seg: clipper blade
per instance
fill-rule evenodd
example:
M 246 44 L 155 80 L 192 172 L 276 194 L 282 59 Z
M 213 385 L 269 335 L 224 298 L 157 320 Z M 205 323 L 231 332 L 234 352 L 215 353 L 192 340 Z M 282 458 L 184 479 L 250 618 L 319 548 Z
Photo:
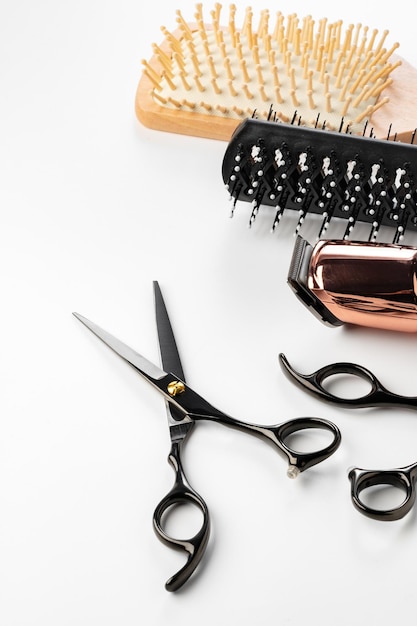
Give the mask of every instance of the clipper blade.
M 388 140 L 381 140 L 371 136 L 358 136 L 347 133 L 306 127 L 274 121 L 248 119 L 237 128 L 225 152 L 222 167 L 223 180 L 233 202 L 232 215 L 238 201 L 252 204 L 249 225 L 253 224 L 262 205 L 269 207 L 273 215 L 271 230 L 275 230 L 286 212 L 297 212 L 299 217 L 294 231 L 298 234 L 308 214 L 322 215 L 316 239 L 325 237 L 331 220 L 342 219 L 345 223 L 343 239 L 350 238 L 356 222 L 370 223 L 369 241 L 376 241 L 381 225 L 394 228 L 393 243 L 402 241 L 406 230 L 417 232 L 417 146 L 413 145 L 414 133 L 409 144 Z
M 332 326 L 339 326 L 343 323 L 335 316 L 331 312 L 309 286 L 310 264 L 313 248 L 306 240 L 298 236 L 295 244 L 287 279 L 288 284 L 300 301 L 312 312 L 314 316 L 327 325 Z
M 395 244 L 389 244 L 339 240 L 321 240 L 312 246 L 302 238 L 298 236 L 288 274 L 288 284 L 302 303 L 320 320 L 330 326 L 339 326 L 344 324 L 357 325 L 406 332 L 417 332 L 416 278 L 417 248 Z

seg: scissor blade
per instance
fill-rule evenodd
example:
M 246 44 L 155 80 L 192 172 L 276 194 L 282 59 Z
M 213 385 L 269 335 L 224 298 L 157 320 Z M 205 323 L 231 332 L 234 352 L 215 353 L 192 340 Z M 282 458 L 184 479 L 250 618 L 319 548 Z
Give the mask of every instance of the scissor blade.
M 168 371 L 174 374 L 185 383 L 185 378 L 176 342 L 162 293 L 158 282 L 154 281 L 155 314 L 162 366 Z M 183 441 L 188 435 L 194 425 L 194 421 L 188 416 L 183 416 L 170 402 L 166 401 L 166 407 L 170 432 L 171 441 Z
M 109 347 L 116 353 L 143 375 L 150 380 L 157 380 L 161 379 L 167 375 L 167 373 L 112 335 L 97 325 L 81 315 L 75 312 L 72 314 Z
M 185 378 L 178 350 L 176 342 L 168 314 L 158 281 L 154 281 L 153 285 L 154 287 L 155 309 L 157 330 L 159 343 L 162 366 L 165 371 L 173 373 L 185 383 Z

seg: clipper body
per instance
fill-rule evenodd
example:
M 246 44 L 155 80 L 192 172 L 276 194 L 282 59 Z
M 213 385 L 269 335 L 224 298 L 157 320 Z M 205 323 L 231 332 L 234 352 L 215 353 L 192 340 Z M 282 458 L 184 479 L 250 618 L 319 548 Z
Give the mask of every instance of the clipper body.
M 297 237 L 288 277 L 288 283 L 298 297 L 322 321 L 332 326 L 352 324 L 383 329 L 407 332 L 417 332 L 417 248 L 393 244 L 352 242 L 344 240 L 321 240 L 314 247 L 301 237 Z

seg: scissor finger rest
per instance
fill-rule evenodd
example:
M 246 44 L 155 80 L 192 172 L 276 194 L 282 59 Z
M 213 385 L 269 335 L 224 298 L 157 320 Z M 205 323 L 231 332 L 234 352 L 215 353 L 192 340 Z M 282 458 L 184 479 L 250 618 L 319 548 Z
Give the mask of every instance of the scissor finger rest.
M 351 495 L 354 506 L 362 513 L 370 518 L 382 521 L 394 521 L 403 518 L 410 510 L 415 502 L 416 494 L 415 488 L 416 470 L 416 465 L 412 465 L 407 467 L 390 470 L 367 470 L 356 468 L 351 469 L 348 476 L 351 483 Z M 378 486 L 382 487 L 389 486 L 401 490 L 404 494 L 404 499 L 400 505 L 389 509 L 378 509 L 367 505 L 361 496 L 365 490 Z
M 205 502 L 197 492 L 188 484 L 182 468 L 178 448 L 174 444 L 168 459 L 175 471 L 176 476 L 174 485 L 170 492 L 161 500 L 154 511 L 153 522 L 154 529 L 159 539 L 165 544 L 175 549 L 184 551 L 188 554 L 186 564 L 166 582 L 165 587 L 168 591 L 176 591 L 188 580 L 202 559 L 209 539 L 210 531 L 210 521 L 208 508 Z M 183 504 L 190 504 L 200 509 L 203 516 L 203 520 L 201 528 L 193 537 L 185 539 L 172 538 L 164 529 L 164 516 L 170 509 Z
M 383 406 L 399 406 L 417 409 L 417 397 L 406 397 L 387 390 L 374 374 L 368 369 L 356 363 L 344 362 L 335 363 L 324 366 L 310 374 L 302 374 L 292 367 L 285 355 L 281 353 L 278 358 L 281 366 L 288 378 L 310 393 L 322 399 L 345 407 L 360 408 Z M 369 392 L 350 398 L 342 397 L 332 393 L 324 386 L 325 380 L 338 375 L 350 375 L 363 380 L 369 384 Z

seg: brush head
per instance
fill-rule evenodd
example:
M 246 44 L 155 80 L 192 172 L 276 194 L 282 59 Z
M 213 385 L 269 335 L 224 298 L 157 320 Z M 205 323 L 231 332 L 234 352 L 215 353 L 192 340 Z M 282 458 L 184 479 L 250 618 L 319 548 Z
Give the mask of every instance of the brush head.
M 142 123 L 151 128 L 192 135 L 228 140 L 239 123 L 256 111 L 258 118 L 266 119 L 272 106 L 281 121 L 289 122 L 295 109 L 303 125 L 314 127 L 318 113 L 329 129 L 338 128 L 340 119 L 344 119 L 351 132 L 360 133 L 366 120 L 372 119 L 373 124 L 392 98 L 404 99 L 402 88 L 393 81 L 403 62 L 394 54 L 400 44 L 395 43 L 389 48 L 384 47 L 389 31 L 379 32 L 358 24 L 344 28 L 342 21 L 331 23 L 326 18 L 316 21 L 310 16 L 299 19 L 295 13 L 286 17 L 279 11 L 274 17 L 266 10 L 261 11 L 257 21 L 250 6 L 242 16 L 242 24 L 238 27 L 236 6 L 231 4 L 228 15 L 223 16 L 220 3 L 205 17 L 199 2 L 193 22 L 187 22 L 177 10 L 177 28 L 172 32 L 162 26 L 165 39 L 161 45 L 153 45 L 154 56 L 148 61 L 143 60 L 143 73 L 136 93 L 136 115 Z
M 237 201 L 251 202 L 252 206 L 250 225 L 254 221 L 261 206 L 265 205 L 274 208 L 272 230 L 276 229 L 285 211 L 298 211 L 297 235 L 307 214 L 320 214 L 323 218 L 317 238 L 324 236 L 332 218 L 341 218 L 347 223 L 343 238 L 349 238 L 357 221 L 371 224 L 369 240 L 375 240 L 382 225 L 394 227 L 394 243 L 403 239 L 406 230 L 417 231 L 417 146 L 365 136 L 357 136 L 341 132 L 307 128 L 278 122 L 248 119 L 239 126 L 228 145 L 224 156 L 222 168 L 223 180 L 233 201 L 233 211 Z

